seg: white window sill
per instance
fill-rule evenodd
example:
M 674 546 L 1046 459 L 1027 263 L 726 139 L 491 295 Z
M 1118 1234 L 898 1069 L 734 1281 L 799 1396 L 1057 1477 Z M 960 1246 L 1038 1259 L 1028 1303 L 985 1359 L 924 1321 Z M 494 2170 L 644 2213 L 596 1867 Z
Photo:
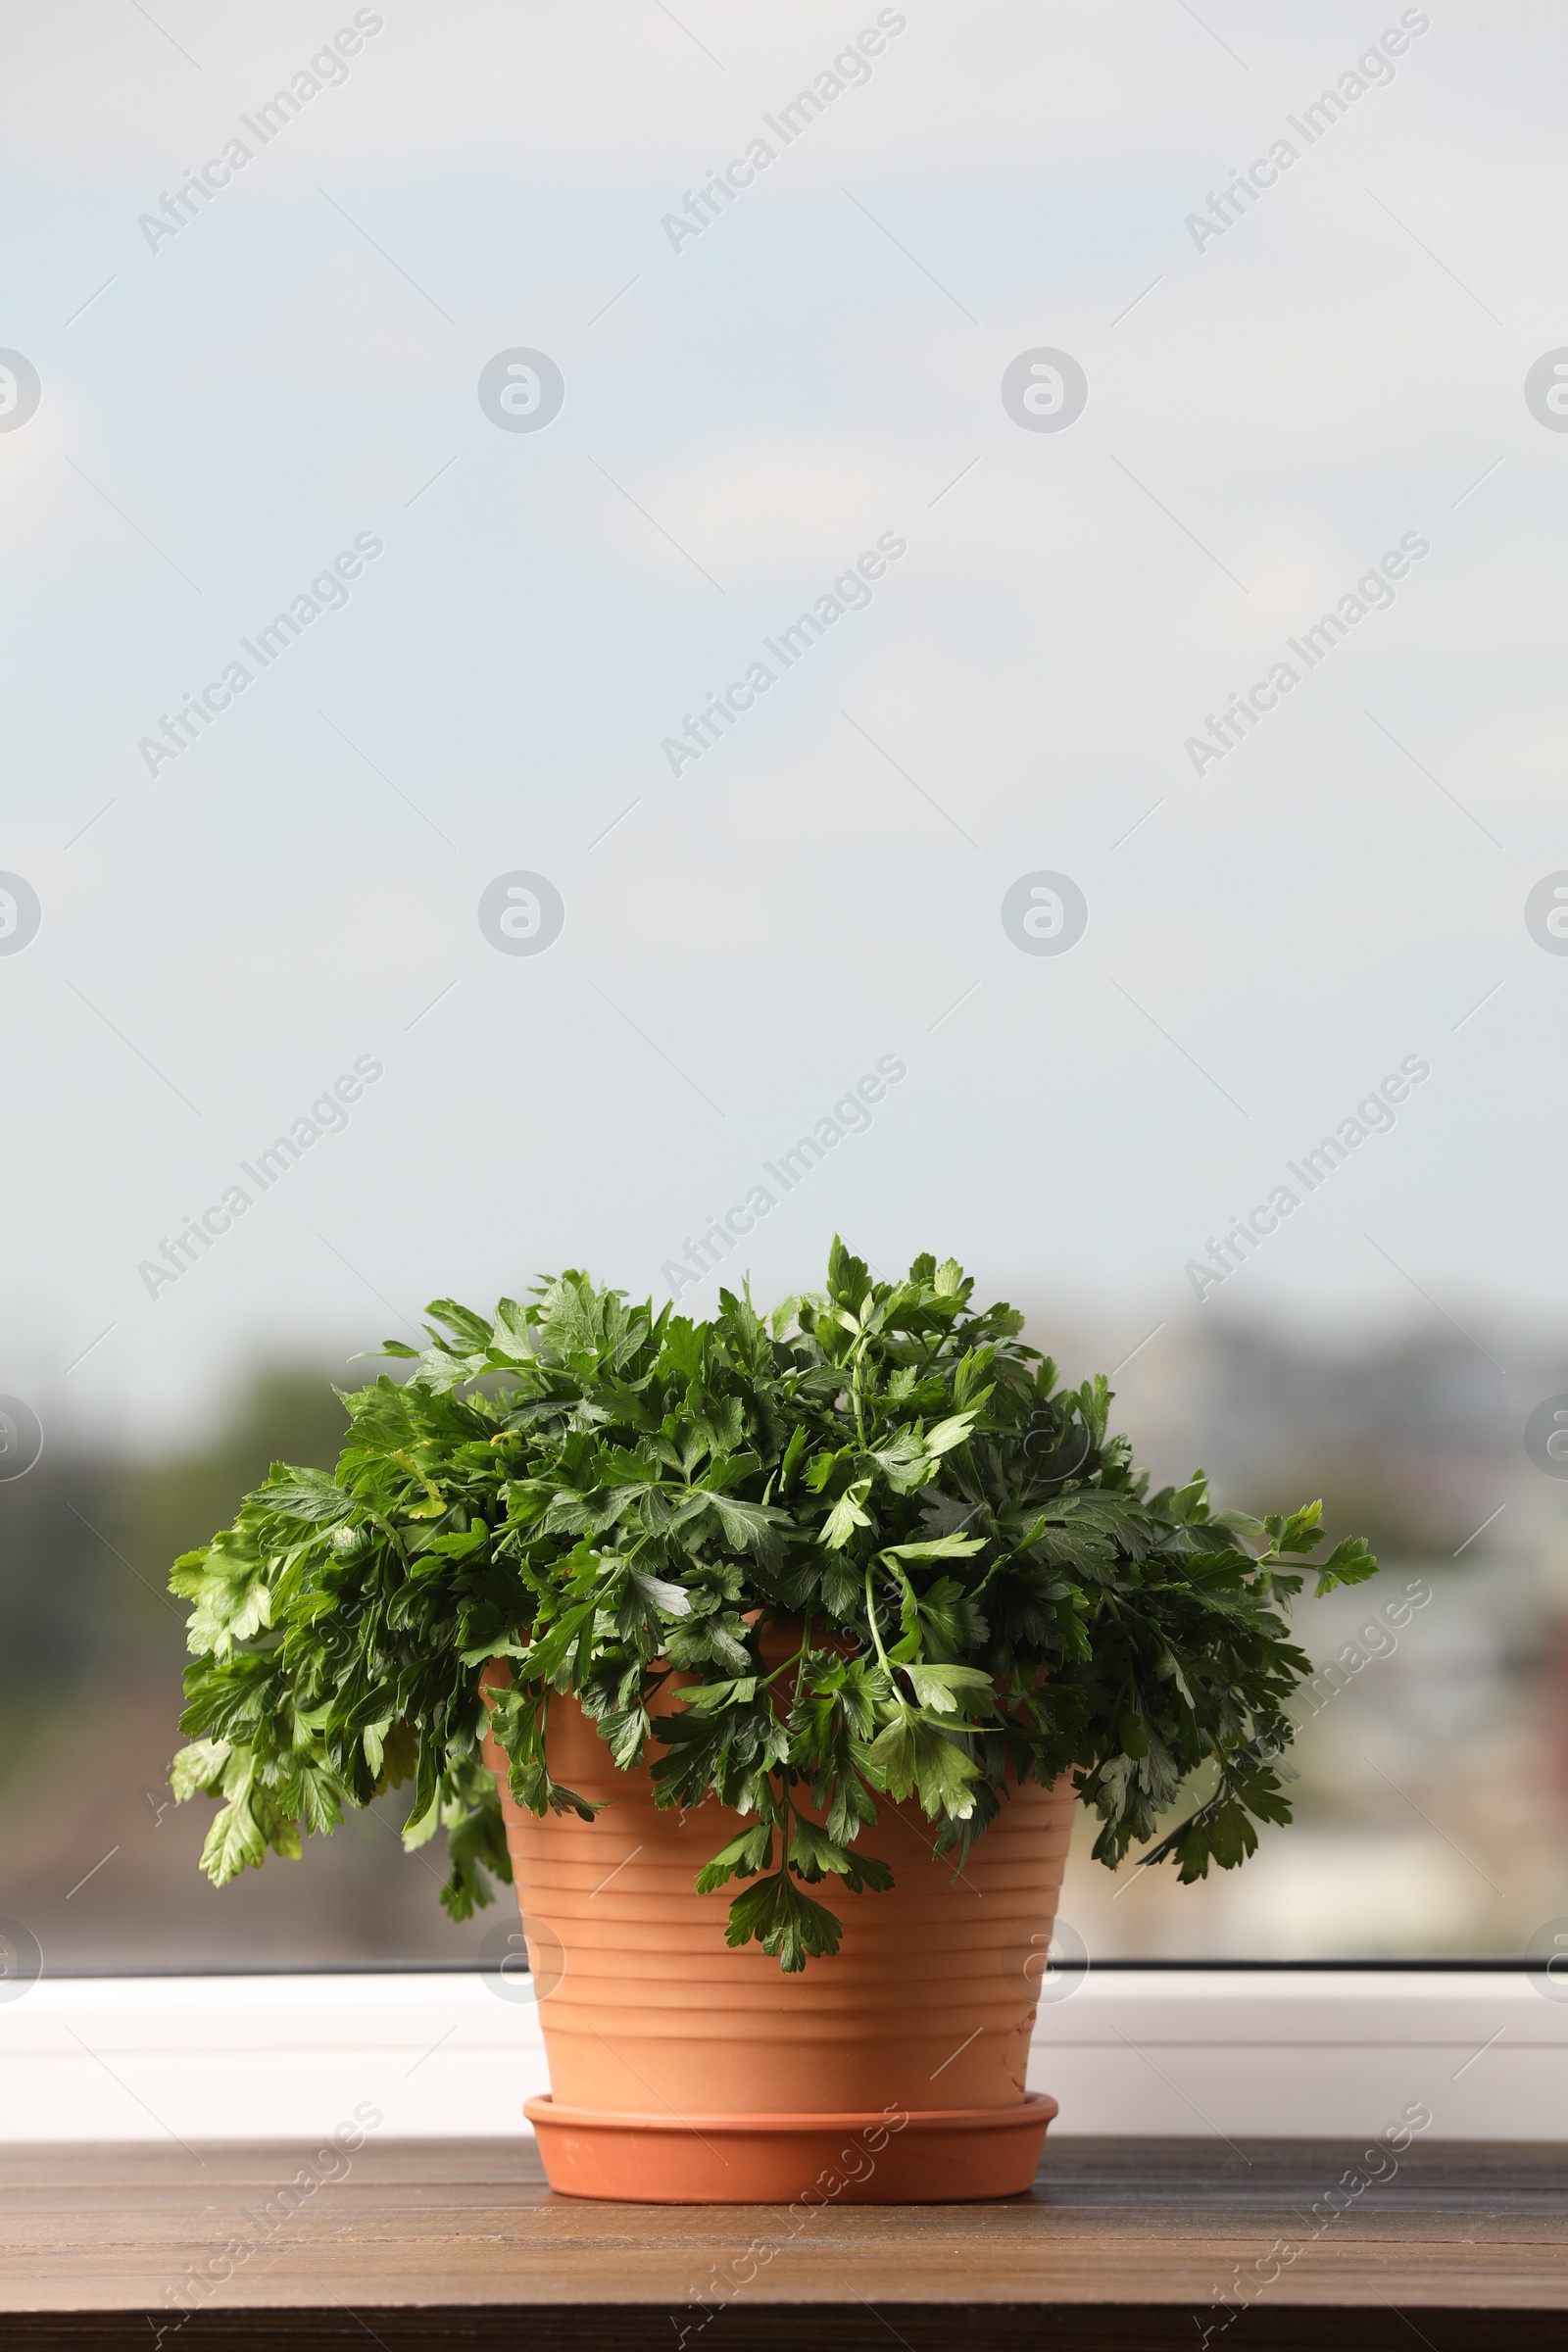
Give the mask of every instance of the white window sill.
M 1411 2099 L 1425 2103 L 1441 2139 L 1561 2140 L 1568 2132 L 1568 2001 L 1548 2000 L 1522 1972 L 1133 1970 L 1094 1972 L 1041 2007 L 1028 2082 L 1061 2102 L 1054 2134 L 1338 2136 L 1382 2131 Z M 298 2138 L 330 2132 L 366 2100 L 380 2108 L 390 2134 L 459 2136 L 523 2133 L 522 2100 L 549 2087 L 537 2009 L 500 1999 L 477 1973 L 88 1979 L 48 1978 L 0 2007 L 0 2140 Z

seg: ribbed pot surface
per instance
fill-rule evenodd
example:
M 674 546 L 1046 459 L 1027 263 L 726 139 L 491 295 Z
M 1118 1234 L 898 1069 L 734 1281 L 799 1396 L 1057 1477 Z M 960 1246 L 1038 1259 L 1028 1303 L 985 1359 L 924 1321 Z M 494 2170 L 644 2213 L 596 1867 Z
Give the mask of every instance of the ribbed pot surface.
M 606 1807 L 588 1824 L 575 1815 L 536 1817 L 514 1803 L 501 1749 L 489 1740 L 485 1756 L 497 1774 L 520 1910 L 534 1969 L 554 2098 L 562 2107 L 619 2112 L 814 2114 L 898 2107 L 914 2111 L 1012 2107 L 1023 2099 L 1029 2039 L 1068 1845 L 1074 1803 L 1070 1783 L 1017 1788 L 956 1877 L 953 1861 L 932 1856 L 935 1832 L 916 1804 L 883 1805 L 859 1846 L 891 1864 L 896 1884 L 889 1892 L 851 1894 L 833 1878 L 808 1890 L 845 1923 L 840 1952 L 789 1977 L 755 1943 L 734 1951 L 723 1941 L 731 1887 L 711 1896 L 695 1892 L 695 1874 L 744 1824 L 713 1800 L 684 1813 L 657 1808 L 647 1768 L 622 1773 L 574 1699 L 552 1699 L 547 1752 L 554 1777 Z

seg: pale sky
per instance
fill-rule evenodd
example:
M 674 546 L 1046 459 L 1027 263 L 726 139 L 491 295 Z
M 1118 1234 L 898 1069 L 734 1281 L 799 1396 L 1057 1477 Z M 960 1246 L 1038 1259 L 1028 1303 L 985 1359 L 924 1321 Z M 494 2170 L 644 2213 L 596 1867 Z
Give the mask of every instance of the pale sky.
M 1567 959 L 1530 936 L 1526 897 L 1568 863 L 1562 739 L 1568 438 L 1526 374 L 1568 340 L 1562 19 L 1552 8 L 1109 4 L 586 0 L 223 8 L 209 0 L 86 0 L 48 12 L 7 1 L 1 116 L 8 260 L 0 344 L 37 371 L 37 410 L 0 436 L 8 743 L 0 800 L 0 1041 L 8 1116 L 0 1380 L 55 1429 L 157 1435 L 200 1421 L 243 1362 L 373 1344 L 440 1292 L 484 1303 L 565 1262 L 662 1296 L 688 1239 L 759 1185 L 776 1197 L 727 1261 L 767 1297 L 813 1281 L 835 1227 L 886 1271 L 930 1247 L 1000 1291 L 1131 1347 L 1153 1323 L 1231 1311 L 1354 1330 L 1436 1307 L 1468 1329 L 1568 1305 L 1561 1219 Z M 1409 1061 L 1430 1073 L 1200 1307 L 1186 1267 Z M 1003 925 L 1004 895 L 1043 872 L 1081 892 L 1088 927 L 1062 955 L 1023 953 Z M 1004 372 L 1039 350 L 1078 364 L 1088 403 L 1063 430 L 1026 430 L 1003 403 Z M 479 402 L 486 366 L 519 350 L 553 362 L 564 398 L 542 430 L 502 430 Z M 502 954 L 479 926 L 481 894 L 514 874 L 545 877 L 564 921 L 541 954 Z M 790 1193 L 762 1172 L 885 1062 L 904 1071 Z M 774 679 L 678 777 L 661 745 L 760 661 Z M 1201 774 L 1186 743 L 1282 661 L 1298 680 Z M 347 1077 L 360 1089 L 268 1191 L 242 1171 Z M 251 676 L 172 760 L 137 748 L 237 661 Z M 695 236 L 664 221 L 760 138 L 775 152 Z M 1400 548 L 1343 638 L 1310 668 L 1288 648 Z M 1283 138 L 1296 158 L 1217 235 L 1213 199 Z M 842 612 L 788 668 L 765 646 L 847 576 Z M 207 1247 L 175 1281 L 139 1270 L 215 1206 Z M 822 77 L 847 85 L 785 143 L 779 111 Z M 292 608 L 301 633 L 263 663 L 241 645 Z M 28 406 L 28 377 L 0 353 L 0 429 Z M 1309 142 L 1289 121 L 1335 88 L 1347 104 Z

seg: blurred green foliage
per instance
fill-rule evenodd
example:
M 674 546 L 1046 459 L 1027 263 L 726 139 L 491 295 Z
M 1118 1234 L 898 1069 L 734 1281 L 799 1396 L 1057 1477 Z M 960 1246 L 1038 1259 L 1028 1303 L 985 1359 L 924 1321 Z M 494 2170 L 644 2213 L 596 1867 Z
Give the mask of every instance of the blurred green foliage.
M 25 1477 L 0 1486 L 0 1778 L 29 1746 L 42 1720 L 70 1702 L 74 1692 L 112 1663 L 167 1671 L 175 1691 L 184 1659 L 184 1611 L 165 1592 L 169 1560 L 206 1539 L 232 1514 L 233 1497 L 261 1481 L 275 1458 L 331 1469 L 348 1423 L 327 1374 L 318 1367 L 273 1366 L 258 1371 L 209 1442 L 190 1451 L 140 1460 L 98 1450 L 46 1448 Z

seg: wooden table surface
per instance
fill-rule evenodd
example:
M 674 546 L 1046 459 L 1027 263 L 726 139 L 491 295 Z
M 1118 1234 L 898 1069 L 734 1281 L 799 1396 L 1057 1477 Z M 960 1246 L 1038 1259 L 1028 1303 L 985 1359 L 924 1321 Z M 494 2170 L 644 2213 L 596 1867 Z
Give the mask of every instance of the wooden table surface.
M 777 2208 L 615 2206 L 554 2197 L 529 2140 L 377 2141 L 351 2155 L 314 2156 L 309 2143 L 0 2148 L 0 2344 L 6 2352 L 335 2352 L 442 2346 L 750 2352 L 750 2348 L 1045 2347 L 1060 2352 L 1333 2345 L 1458 2352 L 1568 2345 L 1568 2147 L 1413 2144 L 1391 2180 L 1366 2188 L 1328 2224 L 1311 2214 L 1361 2154 L 1359 2143 L 1064 2139 L 1051 2144 L 1033 2191 L 998 2205 L 823 2207 L 791 2219 Z

